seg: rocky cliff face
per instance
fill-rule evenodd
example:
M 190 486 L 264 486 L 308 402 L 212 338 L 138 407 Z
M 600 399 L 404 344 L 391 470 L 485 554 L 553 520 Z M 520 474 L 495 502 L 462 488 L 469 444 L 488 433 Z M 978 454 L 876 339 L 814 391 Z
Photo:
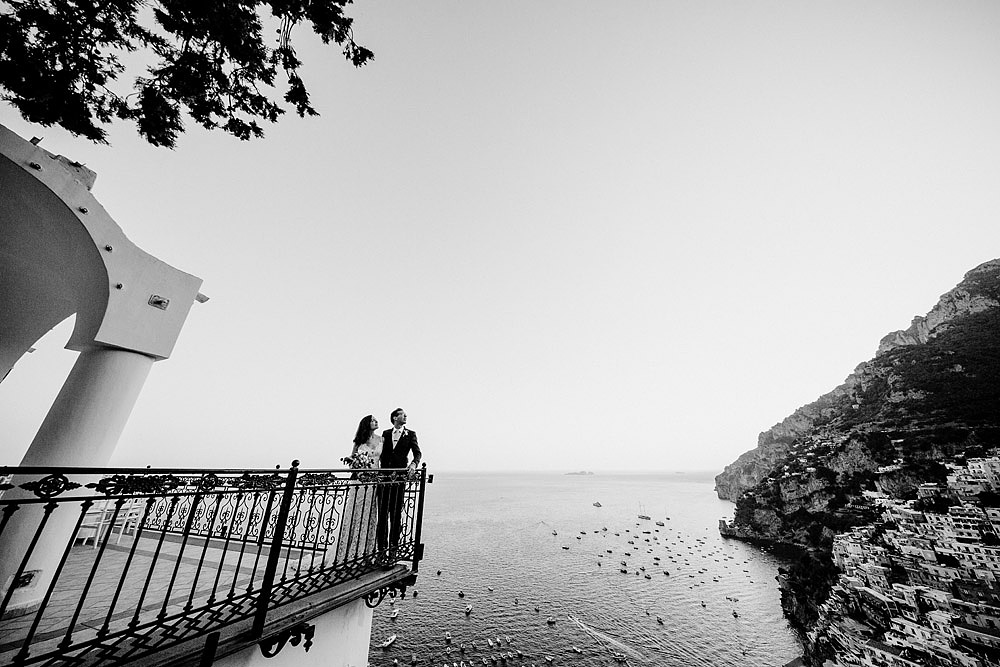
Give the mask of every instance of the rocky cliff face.
M 884 336 L 874 358 L 858 365 L 840 386 L 809 404 L 759 436 L 757 448 L 742 455 L 715 478 L 718 497 L 736 501 L 735 519 L 723 531 L 735 537 L 803 547 L 804 560 L 782 576 L 782 601 L 787 615 L 800 628 L 807 631 L 836 574 L 828 555 L 834 533 L 871 521 L 875 514 L 862 497 L 862 490 L 878 490 L 898 498 L 913 497 L 917 483 L 944 479 L 946 461 L 983 454 L 988 448 L 1000 446 L 1000 260 L 992 260 L 968 272 L 960 284 L 944 295 L 926 316 L 915 318 L 909 328 Z
M 859 364 L 842 384 L 815 401 L 798 409 L 783 421 L 759 435 L 756 448 L 743 454 L 716 477 L 716 489 L 720 498 L 736 501 L 741 494 L 765 480 L 789 456 L 792 445 L 816 434 L 817 429 L 836 425 L 863 427 L 866 420 L 872 428 L 881 425 L 879 416 L 892 423 L 899 420 L 919 422 L 925 404 L 932 405 L 940 401 L 928 401 L 927 378 L 905 366 L 935 361 L 926 371 L 943 373 L 936 390 L 942 400 L 949 383 L 966 384 L 963 394 L 973 391 L 977 370 L 962 364 L 966 345 L 989 335 L 989 328 L 995 323 L 1000 302 L 1000 258 L 983 264 L 968 272 L 961 283 L 942 297 L 926 316 L 914 318 L 909 328 L 888 334 L 880 342 L 874 359 Z M 948 336 L 956 324 L 963 325 L 956 335 Z M 952 362 L 942 366 L 943 359 Z

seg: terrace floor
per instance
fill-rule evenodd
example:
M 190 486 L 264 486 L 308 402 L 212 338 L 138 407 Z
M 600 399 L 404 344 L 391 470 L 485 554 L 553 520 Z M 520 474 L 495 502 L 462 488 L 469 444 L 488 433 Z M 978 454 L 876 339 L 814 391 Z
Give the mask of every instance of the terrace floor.
M 0 620 L 0 664 L 110 664 L 142 659 L 142 664 L 181 664 L 150 657 L 161 651 L 175 654 L 184 643 L 227 626 L 241 626 L 247 635 L 254 613 L 270 548 L 250 543 L 224 545 L 221 540 L 189 539 L 184 546 L 174 534 L 163 540 L 143 535 L 133 549 L 135 537 L 124 535 L 118 544 L 109 543 L 101 550 L 81 541 L 74 545 L 45 606 L 29 613 Z M 282 550 L 274 586 L 286 589 L 278 604 L 300 601 L 308 596 L 313 604 L 328 605 L 333 598 L 344 604 L 409 574 L 409 567 L 399 566 L 390 572 L 375 571 L 368 562 L 356 564 L 350 573 L 333 581 L 326 551 Z M 274 618 L 287 614 L 271 610 L 268 615 L 269 627 L 276 627 Z M 258 640 L 239 639 L 232 632 L 229 640 L 251 644 Z M 302 604 L 293 605 L 302 618 Z

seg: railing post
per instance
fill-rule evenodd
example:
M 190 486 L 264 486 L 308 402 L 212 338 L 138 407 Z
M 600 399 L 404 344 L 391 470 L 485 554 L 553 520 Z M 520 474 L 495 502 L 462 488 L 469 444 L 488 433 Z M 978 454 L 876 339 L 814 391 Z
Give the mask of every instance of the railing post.
M 264 574 L 264 578 L 260 589 L 254 621 L 252 636 L 256 639 L 262 637 L 267 614 L 268 605 L 273 586 L 284 535 L 296 483 L 299 461 L 294 460 L 288 474 L 279 509 Z M 261 531 L 266 525 L 268 516 L 264 515 Z
M 418 572 L 418 565 L 423 556 L 423 546 L 421 542 L 421 538 L 422 522 L 427 475 L 426 468 L 426 463 L 422 463 L 421 466 L 419 490 L 418 494 L 416 523 L 414 537 L 414 546 L 412 572 Z

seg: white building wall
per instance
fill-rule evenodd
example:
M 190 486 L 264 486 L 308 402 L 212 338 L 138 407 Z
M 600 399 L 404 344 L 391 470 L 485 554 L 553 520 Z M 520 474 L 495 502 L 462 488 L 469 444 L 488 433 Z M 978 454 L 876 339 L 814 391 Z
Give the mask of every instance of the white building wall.
M 287 645 L 273 658 L 265 658 L 257 645 L 216 660 L 212 667 L 367 667 L 371 635 L 373 610 L 367 607 L 362 598 L 329 612 L 311 621 L 315 628 L 312 648 L 306 653 L 301 643 L 297 646 Z

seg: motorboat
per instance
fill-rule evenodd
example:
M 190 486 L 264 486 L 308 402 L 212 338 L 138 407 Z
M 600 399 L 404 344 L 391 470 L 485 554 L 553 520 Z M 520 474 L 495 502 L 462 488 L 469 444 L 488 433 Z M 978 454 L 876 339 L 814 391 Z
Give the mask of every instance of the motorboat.
M 594 502 L 593 505 L 595 507 L 602 507 L 602 504 L 599 502 Z
M 391 634 L 383 643 L 379 644 L 382 649 L 386 649 L 390 647 L 397 639 L 397 634 Z
M 465 613 L 467 616 L 471 614 L 472 610 L 472 606 L 471 605 L 467 605 L 467 606 L 465 609 Z

